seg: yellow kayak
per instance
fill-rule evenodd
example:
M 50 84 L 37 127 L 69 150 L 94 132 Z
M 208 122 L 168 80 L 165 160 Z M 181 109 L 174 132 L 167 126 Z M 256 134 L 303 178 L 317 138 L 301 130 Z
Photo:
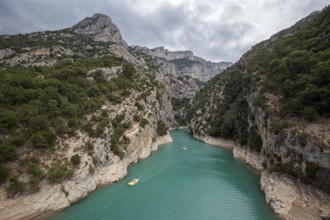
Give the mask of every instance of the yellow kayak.
M 128 184 L 128 185 L 132 186 L 136 184 L 139 180 L 140 179 L 135 179 L 131 180 Z

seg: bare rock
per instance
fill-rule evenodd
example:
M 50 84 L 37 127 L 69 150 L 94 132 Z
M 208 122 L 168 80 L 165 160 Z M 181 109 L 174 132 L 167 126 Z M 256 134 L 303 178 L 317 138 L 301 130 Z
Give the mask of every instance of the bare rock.
M 81 21 L 77 24 L 72 27 L 72 30 L 76 33 L 82 34 L 84 35 L 88 35 L 94 38 L 95 41 L 107 42 L 111 42 L 127 46 L 127 44 L 123 39 L 118 28 L 117 27 L 112 21 L 110 17 L 103 14 L 95 14 L 91 17 L 88 17 Z

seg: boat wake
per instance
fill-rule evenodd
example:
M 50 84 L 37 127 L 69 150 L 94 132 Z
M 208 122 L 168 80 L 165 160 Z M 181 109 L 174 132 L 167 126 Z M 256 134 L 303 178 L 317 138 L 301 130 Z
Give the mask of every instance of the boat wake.
M 173 162 L 175 163 L 172 163 L 167 166 L 166 166 L 158 172 L 145 178 L 141 177 L 139 177 L 140 181 L 138 182 L 141 184 L 147 181 L 152 178 L 156 177 L 157 176 L 163 172 L 169 167 L 175 164 L 177 162 Z

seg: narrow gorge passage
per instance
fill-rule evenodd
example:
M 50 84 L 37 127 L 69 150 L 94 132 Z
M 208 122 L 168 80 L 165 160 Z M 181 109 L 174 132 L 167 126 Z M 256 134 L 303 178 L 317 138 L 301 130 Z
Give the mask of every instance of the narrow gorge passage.
M 277 219 L 267 204 L 259 186 L 259 176 L 241 162 L 234 159 L 231 151 L 205 144 L 192 138 L 185 129 L 170 132 L 174 142 L 164 145 L 147 159 L 136 164 L 129 168 L 127 177 L 117 183 L 100 188 L 86 198 L 61 212 L 49 218 L 49 220 L 66 219 L 181 219 L 220 219 L 273 220 Z M 134 186 L 128 186 L 128 182 L 135 177 L 141 180 Z

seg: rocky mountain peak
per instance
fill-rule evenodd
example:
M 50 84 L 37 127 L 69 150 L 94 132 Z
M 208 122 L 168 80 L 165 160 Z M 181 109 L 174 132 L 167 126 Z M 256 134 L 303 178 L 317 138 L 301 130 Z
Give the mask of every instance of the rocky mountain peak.
M 73 31 L 80 34 L 92 36 L 95 41 L 107 42 L 111 42 L 126 46 L 128 44 L 124 41 L 118 28 L 112 21 L 110 17 L 100 13 L 96 13 L 98 14 L 95 14 L 91 17 L 87 17 L 71 28 Z

